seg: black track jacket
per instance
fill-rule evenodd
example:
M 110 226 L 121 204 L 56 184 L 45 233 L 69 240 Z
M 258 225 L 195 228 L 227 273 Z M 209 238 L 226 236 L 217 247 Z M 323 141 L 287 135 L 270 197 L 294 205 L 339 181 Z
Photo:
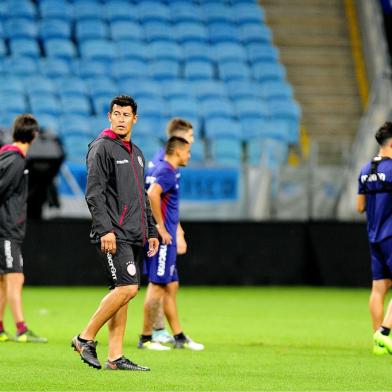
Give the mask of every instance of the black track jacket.
M 27 196 L 28 194 L 28 179 L 26 167 L 26 160 L 21 150 L 13 145 L 5 145 L 0 150 L 0 238 L 5 239 L 20 241 L 24 239 L 26 228 Z
M 100 237 L 110 232 L 115 233 L 117 241 L 122 241 L 137 245 L 144 245 L 147 238 L 159 238 L 157 233 L 148 198 L 144 189 L 144 173 L 145 161 L 141 150 L 135 145 L 131 143 L 131 153 L 113 131 L 107 129 L 101 133 L 97 139 L 90 143 L 87 155 L 87 180 L 86 199 L 92 218 L 92 226 L 90 236 L 93 242 L 99 242 Z

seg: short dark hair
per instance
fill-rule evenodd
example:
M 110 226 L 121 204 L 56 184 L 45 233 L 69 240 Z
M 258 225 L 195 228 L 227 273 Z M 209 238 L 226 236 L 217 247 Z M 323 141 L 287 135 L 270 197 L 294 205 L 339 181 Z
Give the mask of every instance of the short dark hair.
M 166 130 L 168 138 L 169 138 L 176 135 L 177 134 L 185 133 L 189 131 L 189 130 L 193 128 L 192 124 L 188 121 L 184 119 L 180 118 L 173 118 L 168 122 Z
M 13 139 L 15 142 L 30 143 L 32 142 L 36 135 L 39 131 L 39 126 L 37 121 L 33 115 L 29 114 L 21 114 L 16 117 L 13 124 Z
M 387 121 L 382 125 L 376 133 L 375 136 L 376 139 L 378 144 L 381 146 L 385 145 L 386 141 L 391 138 L 392 138 L 392 122 Z
M 137 104 L 135 100 L 130 96 L 126 95 L 120 95 L 113 98 L 110 105 L 110 112 L 112 112 L 114 104 L 123 107 L 130 106 L 132 109 L 133 114 L 136 115 L 137 113 Z
M 171 137 L 170 137 L 166 144 L 165 149 L 165 154 L 170 155 L 172 155 L 174 152 L 176 148 L 181 147 L 179 148 L 186 146 L 184 145 L 189 145 L 189 142 L 183 138 L 177 136 L 173 136 Z

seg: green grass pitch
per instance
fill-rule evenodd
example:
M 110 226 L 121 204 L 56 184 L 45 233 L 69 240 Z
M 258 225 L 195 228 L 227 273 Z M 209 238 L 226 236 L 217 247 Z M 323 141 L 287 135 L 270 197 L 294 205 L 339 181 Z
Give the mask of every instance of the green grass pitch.
M 167 352 L 153 352 L 136 349 L 136 345 L 141 326 L 144 289 L 130 305 L 124 353 L 137 363 L 151 367 L 152 372 L 113 372 L 88 368 L 70 348 L 70 340 L 84 325 L 106 292 L 106 288 L 44 288 L 26 287 L 24 293 L 26 319 L 33 330 L 49 338 L 49 343 L 45 345 L 8 342 L 0 344 L 0 391 L 256 391 L 376 391 L 392 389 L 392 356 L 372 356 L 372 336 L 367 306 L 369 290 L 363 289 L 279 288 L 192 288 L 184 287 L 180 289 L 178 301 L 184 331 L 197 341 L 205 343 L 205 352 L 174 350 Z M 101 362 L 105 362 L 107 346 L 107 328 L 98 335 L 98 354 Z M 9 331 L 14 333 L 14 327 L 8 309 L 4 323 Z

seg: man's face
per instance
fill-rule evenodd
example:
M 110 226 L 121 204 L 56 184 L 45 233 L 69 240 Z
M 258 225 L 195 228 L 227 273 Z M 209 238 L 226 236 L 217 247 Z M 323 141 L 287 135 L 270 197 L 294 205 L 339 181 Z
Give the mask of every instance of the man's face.
M 184 167 L 188 165 L 189 160 L 191 156 L 190 151 L 190 144 L 186 144 L 183 146 L 178 148 L 177 151 L 179 158 L 179 166 Z
M 131 106 L 127 106 L 123 107 L 115 104 L 113 107 L 112 111 L 108 113 L 108 118 L 111 124 L 111 130 L 118 135 L 121 139 L 126 139 L 130 138 L 132 127 L 137 121 L 137 115 L 133 114 Z

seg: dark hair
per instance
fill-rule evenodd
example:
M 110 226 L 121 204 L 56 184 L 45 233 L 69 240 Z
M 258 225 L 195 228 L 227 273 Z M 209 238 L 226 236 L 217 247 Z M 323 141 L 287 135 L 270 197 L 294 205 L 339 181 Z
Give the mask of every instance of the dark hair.
M 132 109 L 133 114 L 136 115 L 137 113 L 137 104 L 135 100 L 130 96 L 126 95 L 120 95 L 113 98 L 110 105 L 110 112 L 112 112 L 114 104 L 123 107 L 130 106 Z
M 189 145 L 189 142 L 183 138 L 177 136 L 173 136 L 171 137 L 170 137 L 166 144 L 165 149 L 165 154 L 170 155 L 172 155 L 174 152 L 176 148 L 181 147 L 179 148 L 186 146 L 184 145 Z
M 184 119 L 180 118 L 173 118 L 168 122 L 166 130 L 168 138 L 169 138 L 176 135 L 174 134 L 179 134 L 188 132 L 189 130 L 193 128 L 192 124 L 188 121 Z
M 392 122 L 385 122 L 376 133 L 375 136 L 376 139 L 378 144 L 381 146 L 385 145 L 386 141 L 391 138 L 392 138 Z
M 31 143 L 36 135 L 39 131 L 39 126 L 37 121 L 33 115 L 29 114 L 21 114 L 16 117 L 14 121 L 13 128 L 13 140 L 16 142 Z

